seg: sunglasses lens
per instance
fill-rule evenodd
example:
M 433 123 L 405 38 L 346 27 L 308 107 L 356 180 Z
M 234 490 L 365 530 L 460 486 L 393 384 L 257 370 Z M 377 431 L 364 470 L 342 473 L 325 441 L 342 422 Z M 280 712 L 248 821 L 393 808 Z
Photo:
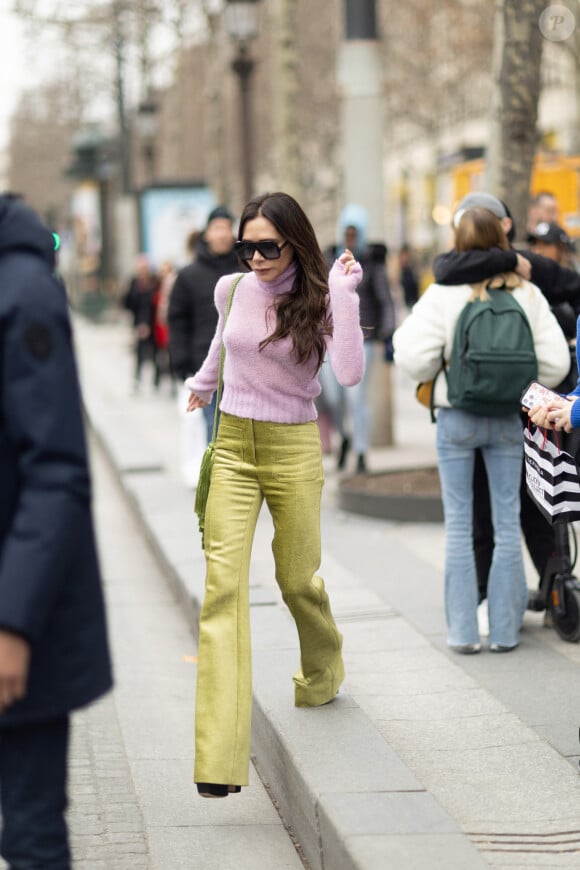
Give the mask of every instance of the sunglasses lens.
M 281 256 L 281 252 L 280 248 L 276 242 L 272 241 L 265 241 L 261 242 L 256 246 L 264 258 L 270 260 L 277 259 Z
M 281 255 L 281 247 L 274 241 L 246 242 L 242 240 L 236 242 L 234 247 L 239 258 L 243 260 L 251 260 L 257 250 L 263 258 L 270 260 L 278 259 Z
M 251 260 L 254 254 L 256 249 L 254 244 L 241 241 L 237 241 L 234 246 L 236 252 L 240 259 L 245 260 Z

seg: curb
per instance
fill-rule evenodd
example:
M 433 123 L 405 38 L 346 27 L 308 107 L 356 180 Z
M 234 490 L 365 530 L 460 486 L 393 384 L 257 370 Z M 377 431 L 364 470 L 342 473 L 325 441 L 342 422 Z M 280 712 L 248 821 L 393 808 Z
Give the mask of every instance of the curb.
M 395 494 L 374 491 L 363 485 L 356 485 L 360 477 L 356 476 L 345 479 L 340 483 L 338 493 L 338 504 L 342 510 L 374 518 L 405 522 L 443 523 L 444 517 L 441 496 L 403 492 Z M 404 473 L 409 475 L 416 471 L 433 470 L 430 466 L 428 469 L 396 469 L 392 473 L 397 474 Z M 390 472 L 383 472 L 367 475 L 367 479 L 383 477 Z

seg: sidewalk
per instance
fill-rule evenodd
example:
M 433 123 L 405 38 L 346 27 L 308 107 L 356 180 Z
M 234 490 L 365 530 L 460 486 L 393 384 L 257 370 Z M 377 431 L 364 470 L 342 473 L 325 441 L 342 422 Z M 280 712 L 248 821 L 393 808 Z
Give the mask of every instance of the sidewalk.
M 336 507 L 337 476 L 329 457 L 323 509 L 323 570 L 344 642 L 347 681 L 334 704 L 315 710 L 294 709 L 291 675 L 297 667 L 298 649 L 294 627 L 273 580 L 270 520 L 264 511 L 258 524 L 251 577 L 254 684 L 253 749 L 258 770 L 298 838 L 313 870 L 383 870 L 473 870 L 477 868 L 580 867 L 578 748 L 580 650 L 543 629 L 541 614 L 527 614 L 520 649 L 508 656 L 459 657 L 447 652 L 442 604 L 443 529 L 440 525 L 398 524 L 342 514 Z M 130 396 L 132 363 L 125 324 L 93 326 L 78 320 L 75 332 L 86 406 L 91 425 L 109 455 L 194 628 L 203 594 L 204 562 L 192 511 L 193 495 L 181 484 L 178 468 L 178 424 L 175 403 L 166 392 Z M 413 386 L 395 371 L 395 448 L 371 451 L 370 470 L 434 463 L 434 430 L 425 411 L 412 399 Z

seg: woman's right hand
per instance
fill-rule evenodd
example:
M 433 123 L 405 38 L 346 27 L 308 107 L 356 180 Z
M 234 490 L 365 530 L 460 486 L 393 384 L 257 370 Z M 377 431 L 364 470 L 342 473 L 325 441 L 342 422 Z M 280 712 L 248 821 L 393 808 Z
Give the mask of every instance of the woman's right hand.
M 570 418 L 573 402 L 566 398 L 560 398 L 551 400 L 549 405 L 537 405 L 528 411 L 528 416 L 534 424 L 542 428 L 549 429 L 564 430 L 568 433 L 572 431 L 572 427 Z
M 188 403 L 187 408 L 187 412 L 190 412 L 196 409 L 206 407 L 209 403 L 204 401 L 195 394 L 191 393 Z

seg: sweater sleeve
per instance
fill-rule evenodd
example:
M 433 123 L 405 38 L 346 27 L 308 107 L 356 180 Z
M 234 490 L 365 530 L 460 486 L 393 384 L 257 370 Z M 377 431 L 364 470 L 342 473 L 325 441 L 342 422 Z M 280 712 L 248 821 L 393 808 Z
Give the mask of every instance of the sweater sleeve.
M 440 288 L 436 285 L 430 285 L 414 306 L 410 314 L 393 334 L 394 360 L 412 379 L 419 381 L 427 381 L 435 377 L 441 366 L 442 355 L 445 349 L 447 332 L 445 320 L 445 306 L 440 299 Z
M 500 273 L 515 270 L 517 263 L 517 253 L 511 249 L 507 251 L 500 248 L 493 248 L 487 251 L 471 250 L 461 252 L 453 250 L 437 256 L 432 267 L 436 283 L 446 285 L 459 285 L 465 283 L 475 283 L 494 276 Z
M 218 382 L 220 353 L 225 322 L 225 312 L 233 279 L 233 275 L 226 275 L 219 279 L 215 288 L 214 299 L 218 314 L 218 323 L 206 359 L 195 376 L 186 379 L 185 386 L 203 401 L 209 403 L 217 387 Z
M 329 312 L 331 316 L 333 329 L 332 335 L 326 336 L 326 345 L 331 365 L 338 382 L 343 386 L 351 386 L 360 382 L 364 373 L 364 339 L 359 317 L 359 297 L 355 289 L 362 279 L 362 267 L 357 263 L 349 273 L 345 272 L 343 264 L 336 260 L 329 274 L 329 293 L 330 297 Z
M 527 287 L 532 295 L 533 307 L 527 312 L 533 336 L 538 368 L 538 380 L 549 387 L 557 386 L 568 374 L 570 367 L 570 353 L 568 343 L 555 317 L 551 311 L 548 302 L 538 287 L 528 282 Z

